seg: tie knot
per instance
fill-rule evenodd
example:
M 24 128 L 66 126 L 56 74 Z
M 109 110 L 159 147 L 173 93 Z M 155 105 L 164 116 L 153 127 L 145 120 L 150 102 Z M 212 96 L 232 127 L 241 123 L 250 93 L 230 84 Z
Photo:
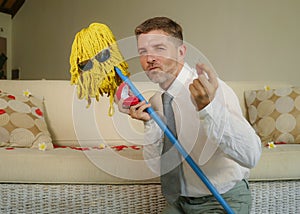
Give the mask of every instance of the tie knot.
M 170 104 L 173 98 L 174 97 L 170 95 L 170 94 L 166 92 L 162 94 L 162 98 L 163 104 Z

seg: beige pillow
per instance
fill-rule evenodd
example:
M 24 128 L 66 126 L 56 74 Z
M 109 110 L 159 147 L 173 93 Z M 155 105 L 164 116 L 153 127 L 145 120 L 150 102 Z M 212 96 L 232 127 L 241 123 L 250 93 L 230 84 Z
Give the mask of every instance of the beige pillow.
M 261 139 L 264 145 L 270 142 L 279 143 L 277 142 L 290 143 L 300 143 L 300 87 L 289 87 L 287 88 L 283 88 L 267 90 L 253 90 L 245 92 L 245 96 L 249 119 L 249 121 L 252 125 Z
M 53 149 L 52 140 L 45 121 L 44 115 L 43 104 L 42 100 L 32 95 L 27 91 L 25 91 L 19 95 L 0 91 L 0 147 L 13 147 L 34 148 L 38 148 L 42 150 L 49 149 Z

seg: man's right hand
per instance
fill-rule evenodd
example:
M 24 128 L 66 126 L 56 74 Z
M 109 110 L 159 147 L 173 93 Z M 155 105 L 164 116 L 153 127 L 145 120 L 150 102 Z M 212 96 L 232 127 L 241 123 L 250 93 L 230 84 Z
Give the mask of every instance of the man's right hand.
M 151 107 L 151 105 L 149 102 L 148 104 L 144 101 L 142 101 L 137 104 L 130 107 L 129 110 L 129 114 L 131 117 L 131 118 L 143 121 L 145 122 L 150 120 L 151 118 L 151 116 L 145 110 L 150 107 Z
M 144 101 L 139 103 L 135 105 L 133 105 L 128 108 L 128 106 L 125 107 L 123 104 L 123 99 L 119 99 L 121 100 L 115 100 L 116 103 L 117 101 L 119 111 L 123 113 L 128 114 L 131 118 L 143 121 L 145 122 L 150 120 L 151 118 L 151 116 L 145 111 L 147 108 L 151 106 L 151 105 L 149 102 L 148 104 Z

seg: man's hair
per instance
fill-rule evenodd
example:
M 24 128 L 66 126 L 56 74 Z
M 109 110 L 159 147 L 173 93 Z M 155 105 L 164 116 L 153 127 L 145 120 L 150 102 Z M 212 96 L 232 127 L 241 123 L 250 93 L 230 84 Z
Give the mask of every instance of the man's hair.
M 147 33 L 153 30 L 161 30 L 165 32 L 171 36 L 182 41 L 183 41 L 183 37 L 182 28 L 179 24 L 169 18 L 165 17 L 153 17 L 155 18 L 151 18 L 143 22 L 143 23 L 136 27 L 135 31 L 135 35 L 138 36 L 141 34 Z

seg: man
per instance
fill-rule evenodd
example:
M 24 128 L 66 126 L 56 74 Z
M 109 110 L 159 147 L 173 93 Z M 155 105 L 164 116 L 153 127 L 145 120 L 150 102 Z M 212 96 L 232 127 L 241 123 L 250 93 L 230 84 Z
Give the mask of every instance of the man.
M 176 149 L 164 150 L 167 140 L 162 131 L 145 110 L 151 106 L 166 120 L 167 125 L 171 127 L 165 108 L 164 93 L 171 97 L 171 103 L 175 119 L 172 131 L 179 141 L 213 184 L 235 213 L 249 213 L 251 206 L 251 194 L 247 181 L 249 174 L 249 169 L 255 166 L 261 156 L 261 143 L 259 138 L 243 116 L 238 100 L 232 89 L 219 79 L 214 71 L 205 64 L 198 63 L 193 70 L 185 61 L 187 49 L 183 42 L 182 27 L 167 17 L 156 17 L 147 20 L 136 27 L 135 31 L 141 66 L 151 81 L 159 84 L 162 91 L 157 93 L 150 99 L 149 104 L 142 102 L 127 109 L 122 106 L 122 99 L 119 103 L 119 110 L 129 114 L 132 118 L 144 121 L 145 127 L 145 136 L 144 157 L 151 169 L 161 175 L 162 183 L 162 191 L 168 202 L 168 206 L 164 209 L 163 213 L 224 213 L 224 210 L 183 158 L 178 163 L 168 158 L 176 153 Z M 173 191 L 177 187 L 174 177 L 178 177 L 179 190 Z M 176 169 L 176 173 L 168 177 L 169 173 Z

